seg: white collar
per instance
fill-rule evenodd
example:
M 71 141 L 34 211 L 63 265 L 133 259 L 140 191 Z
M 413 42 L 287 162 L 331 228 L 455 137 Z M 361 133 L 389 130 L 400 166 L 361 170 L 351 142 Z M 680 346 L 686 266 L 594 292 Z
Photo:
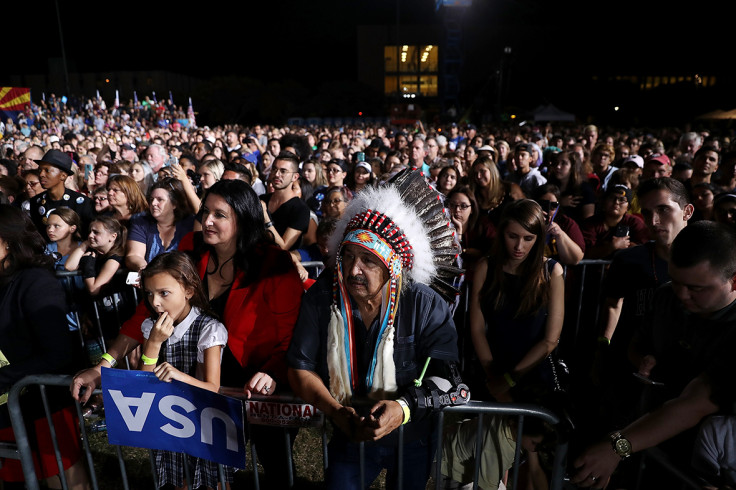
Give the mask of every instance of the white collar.
M 174 331 L 169 339 L 169 344 L 174 344 L 181 340 L 184 335 L 189 329 L 193 323 L 200 314 L 201 313 L 199 308 L 193 305 L 188 315 L 174 328 Z

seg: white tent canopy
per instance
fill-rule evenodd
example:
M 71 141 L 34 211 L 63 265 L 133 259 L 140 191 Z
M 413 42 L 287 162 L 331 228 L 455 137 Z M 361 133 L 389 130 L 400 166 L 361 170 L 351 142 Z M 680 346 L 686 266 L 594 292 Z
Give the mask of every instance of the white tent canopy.
M 533 112 L 533 117 L 535 122 L 542 121 L 551 121 L 574 122 L 576 118 L 574 114 L 563 111 L 551 104 L 546 105 L 539 105 Z

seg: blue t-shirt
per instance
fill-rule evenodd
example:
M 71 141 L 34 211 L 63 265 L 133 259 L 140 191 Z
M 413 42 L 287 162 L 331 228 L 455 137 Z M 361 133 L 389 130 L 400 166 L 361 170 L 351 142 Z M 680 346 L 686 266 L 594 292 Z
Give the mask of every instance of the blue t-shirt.
M 128 239 L 134 241 L 146 244 L 146 248 L 145 259 L 147 263 L 160 254 L 177 249 L 180 241 L 187 234 L 193 231 L 195 217 L 191 214 L 176 223 L 174 237 L 167 248 L 163 246 L 157 227 L 157 222 L 152 218 L 148 212 L 142 212 L 131 217 L 130 222 Z

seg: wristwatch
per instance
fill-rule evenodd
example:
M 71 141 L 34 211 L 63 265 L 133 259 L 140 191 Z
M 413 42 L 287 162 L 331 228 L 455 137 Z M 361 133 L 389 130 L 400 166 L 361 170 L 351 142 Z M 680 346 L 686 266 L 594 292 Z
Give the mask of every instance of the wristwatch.
M 610 434 L 609 436 L 611 440 L 612 447 L 614 451 L 621 459 L 625 459 L 631 456 L 632 452 L 632 447 L 630 442 L 621 433 L 617 431 Z

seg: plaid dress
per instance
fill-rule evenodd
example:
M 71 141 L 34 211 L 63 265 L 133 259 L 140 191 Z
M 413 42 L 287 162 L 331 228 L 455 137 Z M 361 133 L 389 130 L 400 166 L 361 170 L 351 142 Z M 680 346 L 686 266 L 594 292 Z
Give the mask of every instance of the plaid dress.
M 180 453 L 161 450 L 153 450 L 156 466 L 158 470 L 158 483 L 159 487 L 169 483 L 181 488 L 185 483 L 185 472 L 184 465 L 188 464 L 190 468 L 190 474 L 193 480 L 191 488 L 198 488 L 204 485 L 216 489 L 219 481 L 218 468 L 217 463 Z M 163 344 L 159 358 L 161 362 L 168 362 L 183 373 L 196 377 L 198 342 L 204 327 L 214 319 L 197 310 L 198 315 L 190 327 L 179 341 L 170 346 L 168 340 Z M 228 482 L 232 482 L 235 469 L 231 467 L 223 466 L 225 476 Z

